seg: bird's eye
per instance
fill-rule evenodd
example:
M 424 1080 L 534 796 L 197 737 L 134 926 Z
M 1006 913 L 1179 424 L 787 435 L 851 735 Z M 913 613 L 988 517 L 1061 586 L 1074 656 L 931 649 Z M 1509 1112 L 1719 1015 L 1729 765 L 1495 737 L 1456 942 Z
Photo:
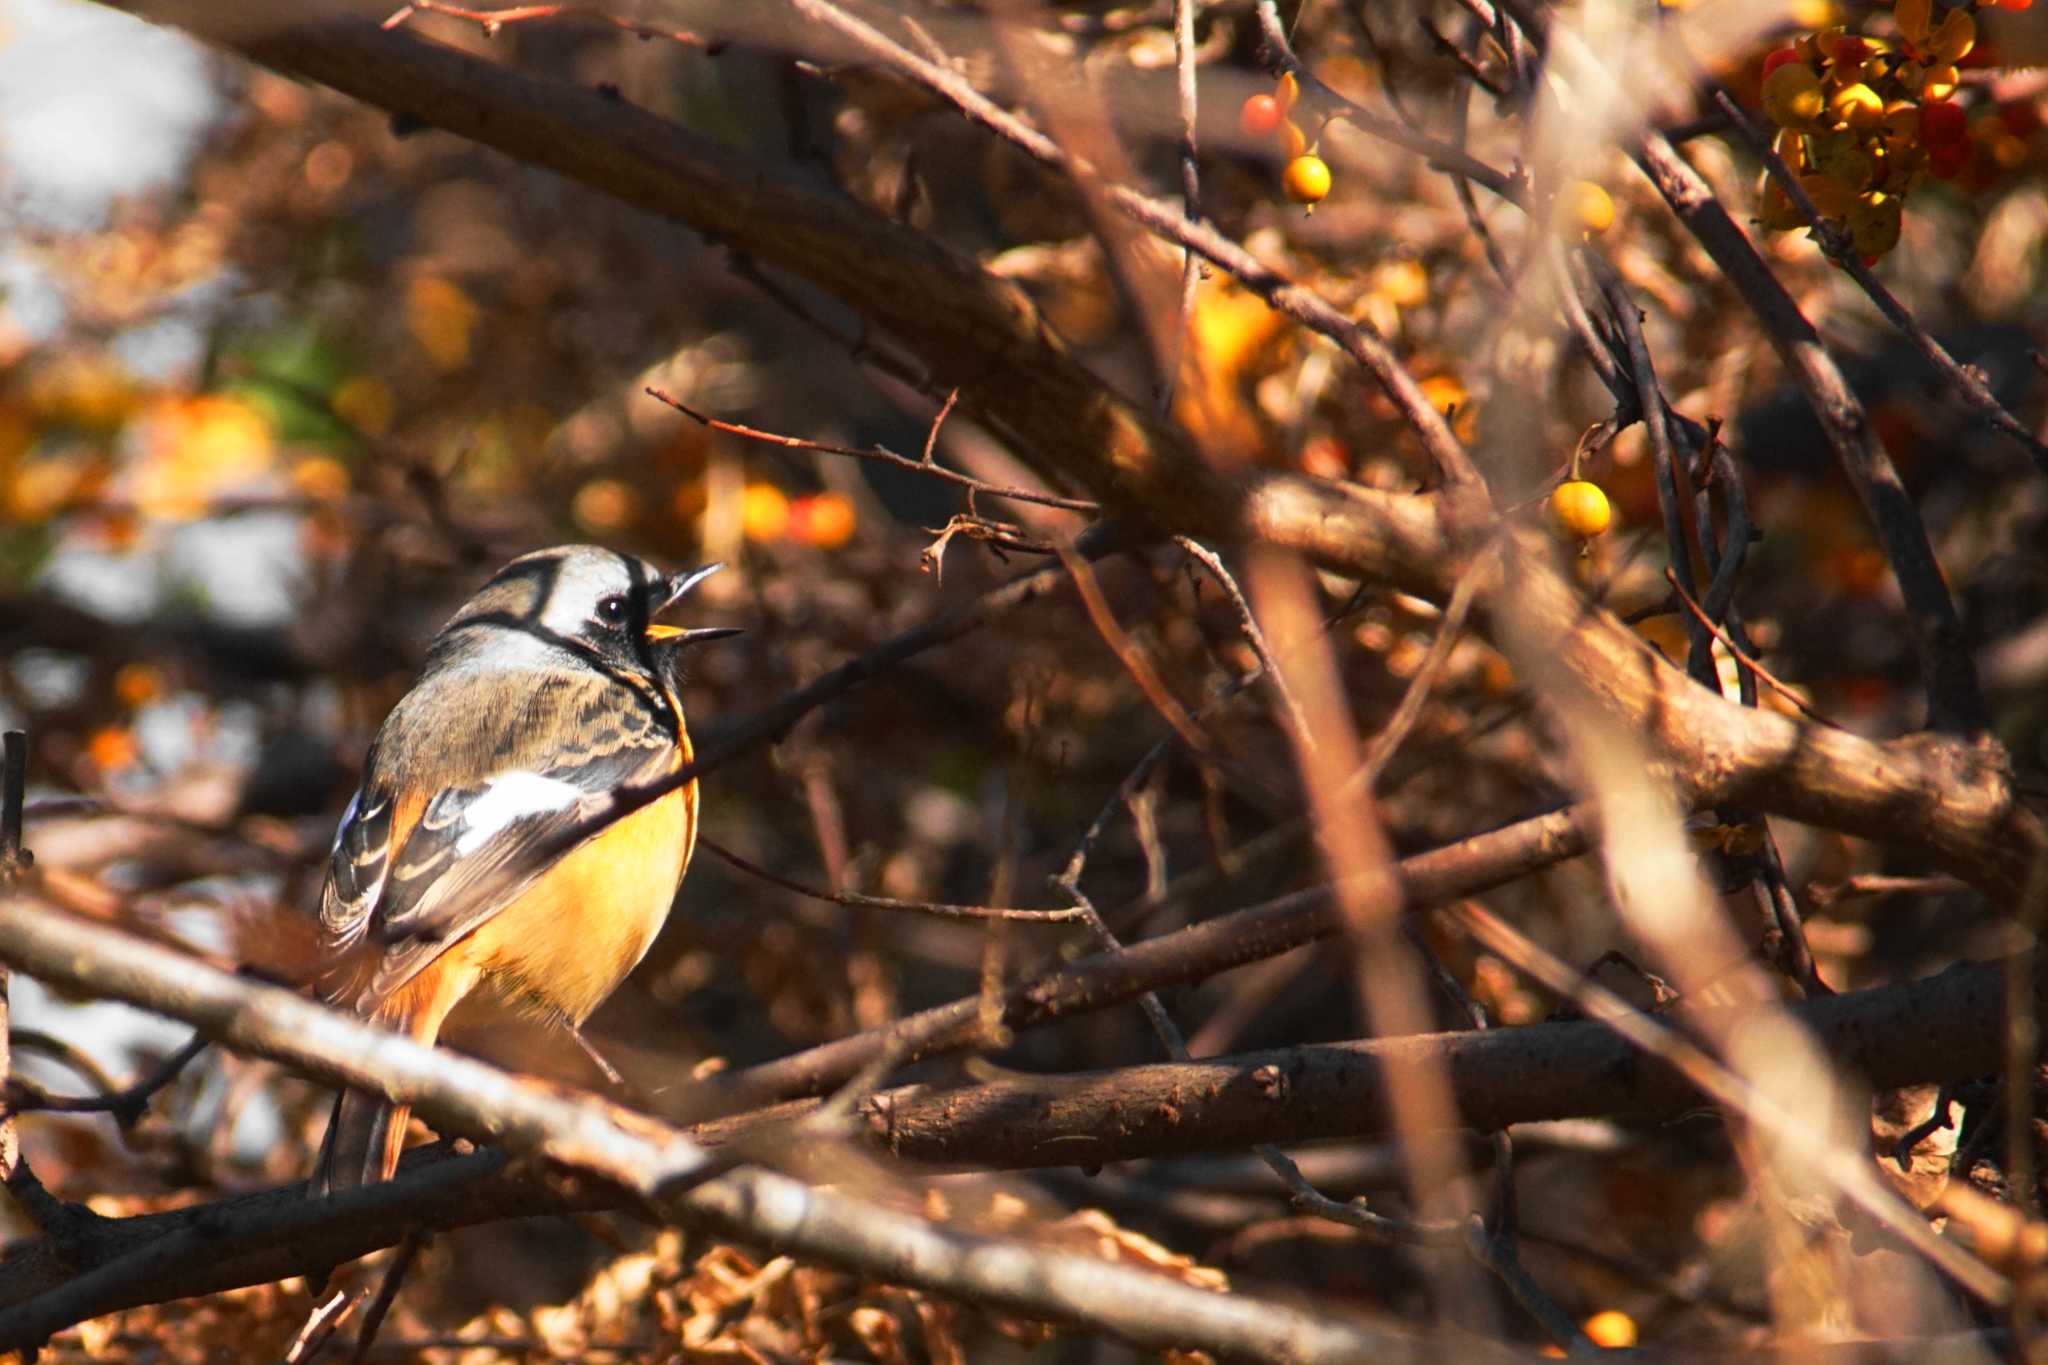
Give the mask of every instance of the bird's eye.
M 608 625 L 620 625 L 627 619 L 629 603 L 626 596 L 618 594 L 603 597 L 597 604 L 596 614 L 599 620 Z

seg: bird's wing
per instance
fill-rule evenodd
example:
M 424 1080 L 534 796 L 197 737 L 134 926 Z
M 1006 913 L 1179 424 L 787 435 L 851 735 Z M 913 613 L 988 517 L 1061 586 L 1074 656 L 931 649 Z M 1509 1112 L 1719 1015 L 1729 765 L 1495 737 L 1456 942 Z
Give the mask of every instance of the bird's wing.
M 575 830 L 610 807 L 613 790 L 657 778 L 679 762 L 677 722 L 660 694 L 595 673 L 540 676 L 531 687 L 493 687 L 497 708 L 446 695 L 394 717 L 372 752 L 364 782 L 337 836 L 322 905 L 322 927 L 331 948 L 344 953 L 365 944 L 372 956 L 357 1005 L 385 998 L 519 894 L 573 846 Z M 403 774 L 378 761 L 395 741 L 417 756 Z M 487 756 L 463 774 L 455 756 L 435 765 L 433 754 Z M 451 734 L 420 733 L 422 713 L 440 718 Z

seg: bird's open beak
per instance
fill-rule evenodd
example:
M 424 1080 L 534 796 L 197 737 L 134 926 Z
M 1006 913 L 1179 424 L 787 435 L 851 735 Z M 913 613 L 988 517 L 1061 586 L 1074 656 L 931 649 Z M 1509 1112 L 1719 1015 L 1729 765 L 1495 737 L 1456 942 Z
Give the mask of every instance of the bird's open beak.
M 739 628 L 721 627 L 684 628 L 652 623 L 645 629 L 648 640 L 667 643 L 696 643 L 731 637 L 743 633 Z M 686 573 L 679 573 L 670 579 L 651 615 L 664 611 L 678 602 L 699 584 L 724 567 L 722 563 L 715 562 Z

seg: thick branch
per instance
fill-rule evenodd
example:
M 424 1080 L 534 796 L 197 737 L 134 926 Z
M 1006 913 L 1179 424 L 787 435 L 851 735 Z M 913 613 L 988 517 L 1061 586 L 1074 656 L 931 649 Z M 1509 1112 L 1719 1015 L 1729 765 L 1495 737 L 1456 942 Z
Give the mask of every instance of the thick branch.
M 1674 1069 L 1640 1053 L 1602 1022 L 1585 1021 L 1291 1047 L 1196 1061 L 1149 1064 L 1093 1073 L 1011 1077 L 967 1087 L 909 1086 L 874 1096 L 862 1108 L 868 1140 L 905 1159 L 931 1165 L 981 1168 L 1090 1167 L 1121 1160 L 1247 1149 L 1259 1144 L 1392 1136 L 1396 1129 L 1385 1078 L 1395 1066 L 1430 1065 L 1449 1077 L 1461 1126 L 1488 1132 L 1519 1123 L 1594 1116 L 1670 1118 L 1703 1105 L 1701 1093 Z M 1882 1089 L 1982 1075 L 1997 1070 L 2004 1036 L 2003 963 L 1961 965 L 1925 980 L 1805 1001 L 1789 1009 L 1845 1073 Z M 691 1130 L 709 1145 L 740 1137 L 765 1121 L 799 1121 L 817 1102 L 805 1101 Z

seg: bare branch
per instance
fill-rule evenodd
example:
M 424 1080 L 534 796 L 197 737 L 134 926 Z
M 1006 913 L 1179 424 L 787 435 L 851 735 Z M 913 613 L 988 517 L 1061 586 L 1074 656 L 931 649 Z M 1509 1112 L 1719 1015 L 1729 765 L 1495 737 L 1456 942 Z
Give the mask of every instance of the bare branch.
M 1100 512 L 1100 504 L 1017 487 L 993 485 L 939 465 L 932 460 L 932 442 L 936 440 L 940 422 L 934 421 L 922 460 L 914 460 L 881 447 L 856 448 L 783 435 L 710 417 L 658 388 L 648 387 L 643 392 L 708 428 L 782 448 L 843 456 L 894 466 L 960 485 L 973 493 L 1085 513 Z M 939 417 L 940 421 L 953 407 L 951 397 Z
M 1045 909 L 1035 910 L 909 901 L 813 887 L 771 871 L 699 834 L 697 843 L 718 857 L 750 875 L 804 897 L 847 907 L 916 913 L 957 920 L 996 920 L 1033 923 L 1073 923 L 1086 918 L 1080 909 Z

